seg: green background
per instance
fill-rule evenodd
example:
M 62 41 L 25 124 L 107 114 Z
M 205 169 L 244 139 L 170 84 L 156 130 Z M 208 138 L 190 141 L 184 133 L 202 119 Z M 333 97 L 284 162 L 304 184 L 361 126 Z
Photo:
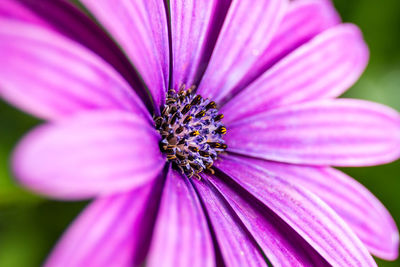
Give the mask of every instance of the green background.
M 18 187 L 11 178 L 9 167 L 9 159 L 12 149 L 23 134 L 40 122 L 0 101 L 0 218 L 0 267 L 20 267 L 39 266 L 63 231 L 86 204 L 82 202 L 63 202 L 51 201 L 31 194 Z M 400 6 L 400 0 L 334 0 L 335 4 L 345 22 L 353 22 L 360 26 L 371 51 L 370 63 L 364 75 L 356 85 L 346 93 L 344 97 L 360 98 L 380 102 L 400 110 Z M 398 199 L 400 184 L 400 161 L 383 166 L 363 168 L 346 168 L 345 171 L 356 178 L 368 188 L 382 201 L 392 214 L 399 226 L 400 222 L 400 203 Z M 379 266 L 400 266 L 400 260 L 393 262 L 388 262 L 377 260 Z

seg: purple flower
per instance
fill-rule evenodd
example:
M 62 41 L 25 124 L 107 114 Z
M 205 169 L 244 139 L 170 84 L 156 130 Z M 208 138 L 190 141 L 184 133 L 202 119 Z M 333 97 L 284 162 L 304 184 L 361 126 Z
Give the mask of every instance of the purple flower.
M 372 255 L 391 260 L 397 258 L 399 238 L 395 223 L 383 205 L 359 183 L 331 166 L 368 166 L 390 162 L 400 157 L 400 115 L 388 107 L 360 100 L 336 99 L 358 79 L 368 62 L 368 50 L 357 27 L 350 24 L 342 24 L 329 1 L 321 0 L 231 0 L 119 0 L 81 0 L 84 6 L 113 38 L 111 38 L 87 16 L 65 0 L 3 0 L 0 10 L 0 96 L 19 108 L 48 122 L 27 135 L 17 148 L 13 157 L 13 169 L 19 181 L 35 192 L 59 199 L 70 200 L 96 198 L 69 229 L 46 262 L 46 266 L 137 266 L 144 262 L 150 266 L 264 266 L 267 258 L 274 266 L 375 266 Z

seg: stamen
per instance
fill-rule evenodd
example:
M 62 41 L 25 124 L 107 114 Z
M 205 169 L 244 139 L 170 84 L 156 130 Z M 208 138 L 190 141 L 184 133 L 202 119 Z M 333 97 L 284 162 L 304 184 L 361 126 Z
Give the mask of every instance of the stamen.
M 226 134 L 227 131 L 225 127 L 223 126 L 220 127 L 215 131 L 221 134 Z
M 217 115 L 214 119 L 214 121 L 219 121 L 223 119 L 224 117 L 224 115 L 222 114 Z
M 174 89 L 170 89 L 166 97 L 166 104 L 162 109 L 161 116 L 154 118 L 156 128 L 162 137 L 160 144 L 161 151 L 166 154 L 167 160 L 173 163 L 173 165 L 189 178 L 195 177 L 200 180 L 199 174 L 204 171 L 214 173 L 212 166 L 218 155 L 226 150 L 227 146 L 222 137 L 226 134 L 227 130 L 222 123 L 223 115 L 218 113 L 216 102 L 203 98 L 199 95 L 192 94 L 193 86 L 186 90 L 183 85 L 178 93 Z

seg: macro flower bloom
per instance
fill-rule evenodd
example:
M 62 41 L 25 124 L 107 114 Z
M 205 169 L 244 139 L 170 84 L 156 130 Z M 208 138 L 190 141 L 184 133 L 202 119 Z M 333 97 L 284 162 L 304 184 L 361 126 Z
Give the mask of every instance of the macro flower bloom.
M 81 0 L 85 13 L 68 2 L 60 0 L 3 0 L 0 9 L 0 97 L 13 105 L 46 121 L 26 136 L 17 147 L 12 160 L 13 169 L 19 182 L 37 193 L 63 200 L 94 199 L 64 235 L 46 262 L 45 266 L 138 266 L 144 263 L 150 266 L 265 266 L 268 262 L 275 266 L 376 266 L 371 254 L 389 260 L 397 259 L 399 238 L 395 223 L 383 205 L 363 186 L 332 166 L 369 166 L 390 162 L 400 157 L 400 116 L 396 111 L 379 104 L 353 99 L 336 99 L 357 80 L 367 65 L 368 50 L 358 27 L 342 23 L 329 0 L 169 0 Z

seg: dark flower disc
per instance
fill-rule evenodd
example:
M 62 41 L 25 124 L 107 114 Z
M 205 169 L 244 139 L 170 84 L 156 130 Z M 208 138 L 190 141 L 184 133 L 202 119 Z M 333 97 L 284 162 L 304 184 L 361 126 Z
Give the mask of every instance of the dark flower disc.
M 211 168 L 218 155 L 226 150 L 228 146 L 224 143 L 223 136 L 227 130 L 222 123 L 223 115 L 218 113 L 217 105 L 214 101 L 207 99 L 193 93 L 193 87 L 187 90 L 182 86 L 178 92 L 171 88 L 167 94 L 165 106 L 161 109 L 161 116 L 155 118 L 155 126 L 162 137 L 160 144 L 161 151 L 167 155 L 167 160 L 171 162 L 185 174 L 189 178 L 194 176 L 200 178 L 199 173 L 207 170 L 213 172 Z

